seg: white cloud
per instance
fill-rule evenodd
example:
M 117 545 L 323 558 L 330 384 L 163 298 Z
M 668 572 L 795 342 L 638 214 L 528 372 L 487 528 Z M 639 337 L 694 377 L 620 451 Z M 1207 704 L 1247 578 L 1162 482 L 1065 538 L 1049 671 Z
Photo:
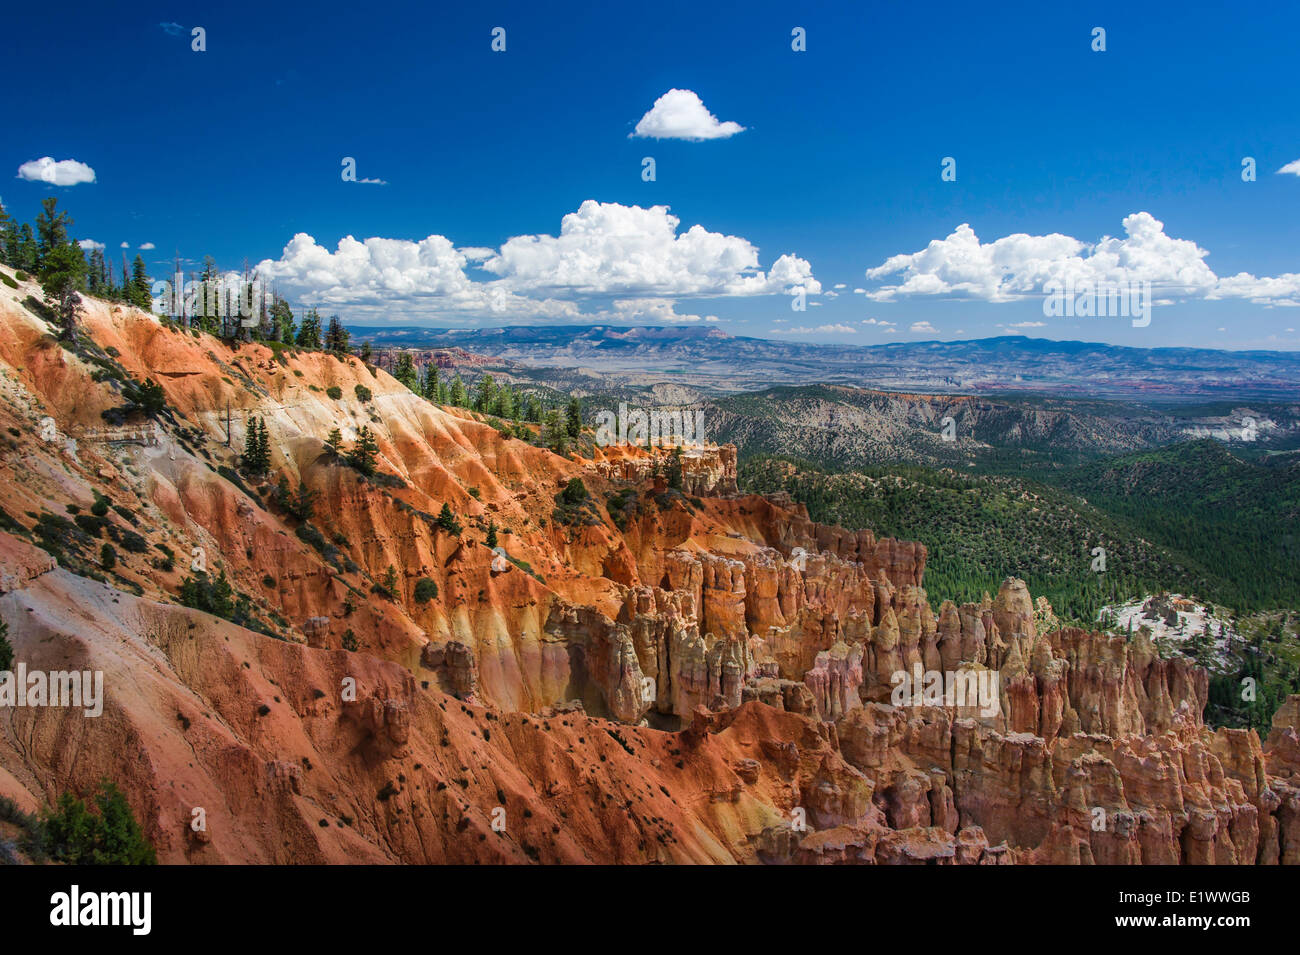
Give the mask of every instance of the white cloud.
M 991 302 L 1007 302 L 1042 294 L 1045 286 L 1114 288 L 1145 281 L 1168 302 L 1193 296 L 1207 299 L 1246 298 L 1261 304 L 1300 305 L 1300 274 L 1290 273 L 1272 278 L 1258 278 L 1245 272 L 1220 280 L 1204 261 L 1209 252 L 1190 240 L 1169 237 L 1163 223 L 1144 211 L 1124 218 L 1125 238 L 1104 237 L 1092 246 L 1060 233 L 1036 236 L 1015 234 L 982 244 L 969 224 L 962 224 L 944 240 L 932 240 L 923 251 L 892 256 L 879 266 L 867 270 L 866 277 L 877 280 L 901 274 L 902 281 L 868 293 L 868 297 L 881 302 L 914 295 L 966 297 Z
M 1292 174 L 1300 177 L 1300 159 L 1297 159 L 1281 167 L 1277 172 L 1279 174 Z
M 910 325 L 909 332 L 919 334 L 937 334 L 939 330 L 934 327 L 927 321 L 919 321 Z
M 784 329 L 771 329 L 772 333 L 801 335 L 812 334 L 856 334 L 858 330 L 843 324 L 825 324 L 814 327 L 800 326 Z
M 497 250 L 478 247 L 457 248 L 447 237 L 433 234 L 422 240 L 344 237 L 332 251 L 304 232 L 294 236 L 277 260 L 265 260 L 256 267 L 262 277 L 288 294 L 318 306 L 347 306 L 384 314 L 439 316 L 449 311 L 490 317 L 647 319 L 665 322 L 717 321 L 716 315 L 678 314 L 673 307 L 677 298 L 751 296 L 822 290 L 808 262 L 790 254 L 779 256 L 766 271 L 759 268 L 758 248 L 744 238 L 709 232 L 698 224 L 679 234 L 679 220 L 664 205 L 647 208 L 589 201 L 562 219 L 559 235 L 529 235 L 510 238 Z M 599 302 L 595 310 L 579 308 L 578 300 L 599 296 L 616 297 L 611 308 Z M 466 274 L 472 263 L 494 278 L 479 281 Z
M 28 181 L 39 182 L 57 186 L 73 186 L 77 184 L 95 182 L 95 171 L 88 165 L 72 159 L 56 161 L 51 157 L 47 156 L 23 163 L 18 170 L 18 177 Z
M 104 244 L 90 239 L 82 239 L 77 243 L 80 248 L 85 251 L 90 251 L 96 249 L 102 250 L 106 247 Z
M 150 242 L 144 242 L 139 248 L 143 251 L 147 251 L 154 250 L 156 247 L 154 243 Z
M 355 180 L 358 184 L 368 184 L 387 185 L 388 181 L 378 178 L 363 178 Z
M 841 290 L 847 287 L 845 283 L 837 283 L 832 287 L 836 290 Z
M 120 249 L 129 249 L 130 247 L 129 243 L 124 241 L 120 244 Z
M 713 315 L 681 314 L 676 312 L 672 301 L 658 298 L 615 299 L 613 313 L 608 316 L 611 320 L 659 322 L 673 324 L 719 321 L 718 317 Z
M 861 324 L 870 326 L 887 327 L 893 327 L 896 323 L 883 320 L 880 320 L 873 318 L 861 320 Z
M 184 27 L 178 23 L 172 22 L 160 22 L 159 27 L 170 36 L 177 36 L 184 32 Z
M 1033 328 L 1044 327 L 1046 323 L 1039 321 L 1022 321 L 1024 322 L 1012 323 L 1006 327 L 1013 328 Z
M 690 141 L 700 141 L 728 138 L 745 130 L 734 121 L 720 122 L 707 110 L 699 96 L 693 91 L 674 88 L 662 95 L 639 121 L 629 138 L 680 139 Z
M 766 273 L 759 269 L 758 249 L 744 238 L 709 232 L 698 224 L 678 235 L 679 220 L 665 205 L 646 208 L 586 200 L 577 211 L 563 217 L 559 236 L 529 235 L 508 238 L 498 253 L 485 261 L 481 268 L 502 278 L 515 290 L 560 289 L 583 294 L 652 293 L 659 295 L 707 295 L 744 296 L 788 292 L 800 287 L 815 295 L 821 291 L 808 262 L 791 255 L 779 256 Z

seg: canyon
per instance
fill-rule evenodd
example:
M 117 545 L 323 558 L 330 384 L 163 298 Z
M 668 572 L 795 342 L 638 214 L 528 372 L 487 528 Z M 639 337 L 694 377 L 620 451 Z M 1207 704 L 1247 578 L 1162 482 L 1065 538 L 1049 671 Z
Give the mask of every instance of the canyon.
M 28 811 L 108 777 L 121 787 L 163 863 L 1295 864 L 1300 861 L 1300 696 L 1279 708 L 1269 733 L 1206 726 L 1207 673 L 1182 657 L 1162 657 L 1141 632 L 1131 639 L 1064 626 L 1019 578 L 991 581 L 983 600 L 956 603 L 925 591 L 926 544 L 815 523 L 789 496 L 740 494 L 734 445 L 687 449 L 678 489 L 663 476 L 667 449 L 608 446 L 580 437 L 565 456 L 505 433 L 483 414 L 430 403 L 356 357 L 223 341 L 89 298 L 78 343 L 60 344 L 40 315 L 36 285 L 16 280 L 0 292 L 0 611 L 17 657 L 31 669 L 104 673 L 103 715 L 50 707 L 0 710 L 0 793 Z M 940 702 L 891 705 L 895 673 L 921 670 L 998 676 L 997 712 Z M 247 627 L 178 602 L 200 567 L 224 575 L 247 609 Z M 376 437 L 377 474 L 366 478 L 326 444 L 333 429 L 350 445 L 364 426 Z M 241 473 L 239 455 L 252 419 L 265 423 L 272 466 L 264 476 Z M 312 516 L 304 522 L 275 502 L 278 477 L 313 492 Z M 132 406 L 133 382 L 160 384 L 166 407 L 153 415 Z M 433 517 L 446 503 L 464 527 L 452 534 Z M 564 492 L 576 478 L 590 496 L 566 506 Z

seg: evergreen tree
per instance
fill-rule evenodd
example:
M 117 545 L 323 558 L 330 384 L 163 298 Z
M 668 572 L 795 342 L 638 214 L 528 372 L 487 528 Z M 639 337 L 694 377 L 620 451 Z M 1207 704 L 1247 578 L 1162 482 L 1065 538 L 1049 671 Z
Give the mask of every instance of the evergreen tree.
M 341 431 L 337 428 L 333 428 L 326 439 L 326 445 L 330 452 L 335 456 L 339 455 L 342 443 Z
M 305 313 L 301 324 L 297 332 L 296 343 L 299 347 L 312 350 L 319 350 L 322 344 L 321 333 L 321 325 L 319 315 L 315 308 L 311 308 Z
M 68 791 L 63 793 L 54 807 L 42 812 L 43 827 L 53 860 L 72 865 L 156 865 L 156 852 L 144 835 L 123 794 L 111 781 L 103 779 L 93 801 L 98 812 L 91 812 L 83 801 Z
M 360 428 L 352 449 L 348 455 L 348 463 L 363 475 L 370 476 L 375 473 L 375 463 L 378 452 L 378 447 L 373 435 L 368 427 L 363 425 Z
M 541 444 L 557 454 L 566 455 L 568 451 L 568 430 L 566 425 L 561 422 L 559 412 L 553 409 L 545 412 L 540 438 Z
M 670 489 L 681 491 L 683 482 L 683 453 L 680 446 L 675 446 L 672 451 L 672 456 L 667 471 L 667 484 Z
M 0 253 L 3 257 L 3 261 L 8 265 L 17 269 L 22 267 L 21 260 L 22 252 L 21 235 L 17 222 L 12 220 L 5 225 L 3 244 L 3 249 Z
M 127 298 L 128 302 L 143 310 L 150 311 L 152 304 L 151 286 L 144 261 L 138 253 L 133 262 L 131 285 L 127 292 Z
M 330 315 L 324 342 L 325 350 L 342 355 L 350 354 L 350 333 L 342 324 L 337 315 Z
M 463 528 L 456 519 L 448 504 L 444 503 L 436 520 L 437 526 L 442 529 L 453 535 L 459 536 Z
M 50 251 L 45 258 L 45 267 L 42 272 L 41 282 L 46 304 L 53 311 L 60 330 L 60 339 L 71 341 L 74 337 L 78 318 L 83 312 L 81 297 L 78 293 L 84 288 L 86 267 L 85 259 L 80 249 L 70 243 L 65 242 Z
M 12 671 L 12 667 L 14 658 L 14 649 L 8 639 L 8 624 L 0 619 L 0 671 Z
M 250 473 L 256 475 L 264 474 L 268 470 L 270 463 L 269 439 L 263 419 L 257 418 L 249 418 L 246 427 L 245 448 L 242 457 L 244 467 Z
M 517 415 L 517 405 L 513 389 L 509 384 L 499 389 L 496 400 L 495 413 L 504 419 L 514 419 Z
M 492 374 L 484 373 L 478 383 L 474 409 L 486 413 L 492 413 L 496 407 L 497 387 Z
M 449 396 L 449 403 L 456 407 L 466 407 L 468 404 L 468 394 L 463 383 L 460 378 L 459 374 L 456 374 L 452 383 Z
M 440 381 L 438 369 L 434 363 L 430 362 L 424 366 L 421 390 L 423 397 L 432 402 L 437 402 L 439 398 Z
M 39 266 L 39 250 L 38 245 L 34 237 L 32 228 L 29 223 L 23 223 L 20 232 L 20 247 L 18 257 L 17 267 L 31 274 L 37 273 Z
M 526 408 L 524 414 L 525 420 L 531 423 L 540 423 L 542 418 L 543 410 L 540 400 L 534 393 L 527 396 Z
M 37 215 L 36 223 L 38 238 L 36 267 L 43 271 L 47 257 L 57 249 L 69 244 L 68 229 L 74 222 L 66 211 L 56 211 L 57 197 L 50 196 L 42 200 L 42 211 Z
M 362 344 L 360 349 L 359 356 L 364 364 L 369 365 L 372 363 L 373 353 L 370 341 L 366 340 Z
M 581 409 L 581 403 L 577 395 L 570 398 L 566 411 L 566 423 L 567 431 L 570 437 L 577 438 L 581 433 L 582 422 Z
M 496 548 L 498 545 L 498 539 L 496 526 L 494 521 L 490 520 L 486 533 L 485 540 L 485 545 L 489 548 Z
M 402 351 L 398 356 L 394 368 L 393 377 L 410 389 L 418 393 L 418 376 L 412 354 L 407 351 Z
M 87 287 L 90 294 L 102 296 L 107 290 L 105 281 L 106 267 L 104 254 L 102 248 L 94 247 L 91 252 L 87 277 Z
M 273 329 L 272 334 L 274 340 L 290 346 L 295 342 L 296 327 L 293 314 L 287 302 L 277 294 L 273 296 L 270 314 L 270 318 Z

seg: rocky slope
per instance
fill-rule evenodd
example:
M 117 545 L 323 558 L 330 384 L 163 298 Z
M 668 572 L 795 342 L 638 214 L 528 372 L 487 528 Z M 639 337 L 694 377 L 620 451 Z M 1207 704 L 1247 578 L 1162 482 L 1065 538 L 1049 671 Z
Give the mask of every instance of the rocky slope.
M 1205 672 L 1158 657 L 1148 645 L 1053 626 L 1050 610 L 1012 578 L 981 602 L 933 607 L 924 588 L 925 546 L 816 524 L 787 499 L 737 495 L 734 448 L 705 448 L 685 458 L 682 491 L 668 489 L 650 452 L 608 447 L 565 458 L 501 433 L 469 412 L 431 405 L 357 359 L 218 342 L 127 309 L 90 301 L 81 342 L 66 348 L 54 339 L 21 284 L 0 291 L 0 505 L 0 611 L 18 658 L 31 670 L 101 670 L 107 692 L 101 717 L 58 706 L 0 708 L 0 792 L 28 808 L 109 777 L 122 786 L 164 862 L 1294 862 L 1300 860 L 1300 764 L 1295 701 L 1280 710 L 1271 736 L 1204 727 Z M 893 705 L 893 673 L 915 668 L 998 678 L 988 707 L 930 698 Z M 181 585 L 202 567 L 231 581 L 245 627 L 177 603 Z M 367 480 L 329 451 L 324 439 L 337 427 L 348 445 L 363 425 L 376 433 L 380 475 Z M 237 471 L 248 420 L 267 424 L 272 470 L 260 479 Z M 314 514 L 304 524 L 274 502 L 279 476 L 315 492 Z M 161 383 L 168 410 L 152 418 L 130 408 L 131 380 Z M 446 502 L 465 527 L 456 536 L 432 518 Z M 578 505 L 558 494 L 576 476 L 592 494 Z M 496 527 L 504 559 L 484 543 L 489 522 Z

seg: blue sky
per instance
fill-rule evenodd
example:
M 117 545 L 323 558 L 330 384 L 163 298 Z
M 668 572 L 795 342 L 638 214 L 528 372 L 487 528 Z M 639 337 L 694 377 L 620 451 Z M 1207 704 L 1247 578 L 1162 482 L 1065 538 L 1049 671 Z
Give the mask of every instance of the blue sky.
M 604 3 L 452 5 L 323 3 L 289 8 L 237 3 L 27 6 L 6 12 L 10 75 L 25 77 L 27 94 L 9 103 L 0 153 L 0 197 L 13 215 L 29 220 L 51 192 L 74 214 L 76 237 L 143 253 L 159 278 L 175 252 L 192 261 L 210 253 L 225 268 L 267 261 L 267 274 L 294 303 L 314 302 L 352 322 L 425 323 L 451 327 L 545 320 L 647 323 L 714 320 L 731 333 L 860 344 L 1015 333 L 1144 345 L 1300 348 L 1300 222 L 1300 175 L 1277 172 L 1300 157 L 1293 74 L 1300 8 L 1222 4 L 952 5 L 772 4 Z M 1042 283 L 1052 275 L 1111 282 L 1152 277 L 1159 305 L 1145 328 L 1121 318 L 1064 319 L 1044 316 Z M 692 91 L 709 114 L 744 131 L 710 140 L 629 137 L 668 90 Z M 95 181 L 62 187 L 18 177 L 20 166 L 44 157 L 91 166 Z M 970 234 L 869 278 L 866 271 L 952 235 L 965 223 Z M 357 176 L 383 183 L 343 182 L 342 158 L 355 158 Z M 1242 182 L 1243 156 L 1257 161 L 1257 181 Z M 206 52 L 191 51 L 192 28 L 206 30 Z M 956 159 L 956 181 L 941 181 L 942 158 Z M 805 28 L 807 51 L 791 50 L 792 28 Z M 492 52 L 492 29 L 506 28 L 506 51 Z M 1092 51 L 1093 27 L 1106 29 L 1106 52 Z M 805 288 L 806 311 L 791 310 L 795 287 Z M 642 181 L 645 156 L 654 157 L 656 181 Z

